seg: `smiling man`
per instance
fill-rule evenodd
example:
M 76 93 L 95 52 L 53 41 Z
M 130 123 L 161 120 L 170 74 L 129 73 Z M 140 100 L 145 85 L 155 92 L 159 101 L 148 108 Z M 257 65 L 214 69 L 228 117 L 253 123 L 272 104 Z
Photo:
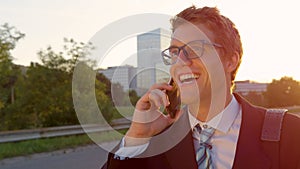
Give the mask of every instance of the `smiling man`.
M 137 102 L 131 126 L 118 147 L 110 153 L 106 165 L 102 168 L 127 168 L 136 169 L 141 168 L 152 169 L 161 168 L 165 169 L 228 168 L 271 169 L 286 168 L 300 168 L 300 122 L 299 117 L 287 113 L 283 110 L 276 110 L 268 111 L 263 108 L 253 106 L 238 95 L 232 93 L 233 82 L 240 63 L 243 52 L 239 33 L 235 26 L 228 18 L 221 15 L 217 9 L 208 7 L 198 8 L 193 6 L 184 10 L 171 20 L 173 31 L 170 47 L 161 52 L 165 64 L 171 65 L 170 71 L 171 77 L 175 84 L 171 85 L 165 83 L 153 85 L 145 95 Z M 173 118 L 160 112 L 160 107 L 167 107 L 172 103 L 174 98 L 168 97 L 166 93 L 175 89 L 179 90 L 182 108 Z

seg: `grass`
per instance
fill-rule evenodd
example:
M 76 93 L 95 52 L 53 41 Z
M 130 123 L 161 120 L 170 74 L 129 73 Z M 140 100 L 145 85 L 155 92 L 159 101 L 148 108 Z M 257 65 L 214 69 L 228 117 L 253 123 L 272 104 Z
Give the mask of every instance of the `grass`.
M 57 150 L 69 148 L 73 148 L 90 144 L 95 144 L 90 138 L 88 135 L 77 135 L 73 136 L 60 137 L 30 140 L 12 143 L 1 143 L 0 146 L 0 160 L 6 158 L 28 155 L 38 153 L 45 152 L 49 152 Z M 105 142 L 109 141 L 118 140 L 123 136 L 112 132 L 104 132 L 102 133 L 97 133 L 91 134 L 93 139 L 94 138 L 98 142 Z M 123 134 L 127 131 L 125 130 L 118 131 L 122 134 Z

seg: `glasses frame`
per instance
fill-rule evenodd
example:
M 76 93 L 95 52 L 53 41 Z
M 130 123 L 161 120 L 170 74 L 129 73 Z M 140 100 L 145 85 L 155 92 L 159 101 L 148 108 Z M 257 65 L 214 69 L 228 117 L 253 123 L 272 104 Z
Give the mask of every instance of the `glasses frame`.
M 217 47 L 222 48 L 222 45 L 215 43 L 211 43 L 205 40 L 195 40 L 188 42 L 188 43 L 178 47 L 176 46 L 172 46 L 162 51 L 161 54 L 163 61 L 165 65 L 171 65 L 175 64 L 178 60 L 180 52 L 183 51 L 183 53 L 187 60 L 188 59 L 192 59 L 200 57 L 202 57 L 204 52 L 204 45 L 209 45 Z M 202 50 L 200 55 L 190 56 L 185 48 L 185 47 L 190 45 L 192 43 L 196 43 L 194 42 L 198 42 L 202 44 L 202 46 L 203 50 Z M 178 53 L 174 56 L 167 55 L 165 52 L 171 49 L 178 49 Z M 168 61 L 164 58 L 166 57 L 172 60 L 172 57 L 177 57 L 175 61 L 173 63 Z

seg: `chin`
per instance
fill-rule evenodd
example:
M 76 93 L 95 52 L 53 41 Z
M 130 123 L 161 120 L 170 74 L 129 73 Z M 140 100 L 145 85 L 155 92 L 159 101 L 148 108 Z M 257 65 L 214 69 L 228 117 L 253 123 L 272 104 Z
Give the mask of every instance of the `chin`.
M 196 92 L 192 92 L 193 91 L 189 92 L 185 92 L 181 94 L 181 102 L 186 105 L 197 104 L 199 103 L 200 99 L 200 95 L 195 93 Z

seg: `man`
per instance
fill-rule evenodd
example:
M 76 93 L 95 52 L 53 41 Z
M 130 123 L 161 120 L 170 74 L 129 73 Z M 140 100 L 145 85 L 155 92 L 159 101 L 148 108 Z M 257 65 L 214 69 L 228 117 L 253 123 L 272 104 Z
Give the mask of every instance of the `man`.
M 172 35 L 170 47 L 162 52 L 164 62 L 171 65 L 170 74 L 176 85 L 172 86 L 166 83 L 153 85 L 145 95 L 137 102 L 131 126 L 119 146 L 109 155 L 107 163 L 103 168 L 149 168 L 173 169 L 206 168 L 279 169 L 288 169 L 300 168 L 300 118 L 294 115 L 286 113 L 281 123 L 280 112 L 269 120 L 264 117 L 269 117 L 265 109 L 253 106 L 236 94 L 232 94 L 233 82 L 238 68 L 240 64 L 243 51 L 239 34 L 233 23 L 227 18 L 221 15 L 217 9 L 208 7 L 198 8 L 192 6 L 179 13 L 172 21 Z M 169 98 L 165 93 L 178 86 L 183 107 L 173 118 L 169 115 L 165 115 L 160 111 L 160 107 L 168 107 L 173 98 Z M 280 136 L 279 140 L 271 139 L 275 136 Z M 271 130 L 264 130 L 265 125 Z M 267 125 L 272 122 L 277 125 Z M 272 130 L 273 126 L 279 130 Z

